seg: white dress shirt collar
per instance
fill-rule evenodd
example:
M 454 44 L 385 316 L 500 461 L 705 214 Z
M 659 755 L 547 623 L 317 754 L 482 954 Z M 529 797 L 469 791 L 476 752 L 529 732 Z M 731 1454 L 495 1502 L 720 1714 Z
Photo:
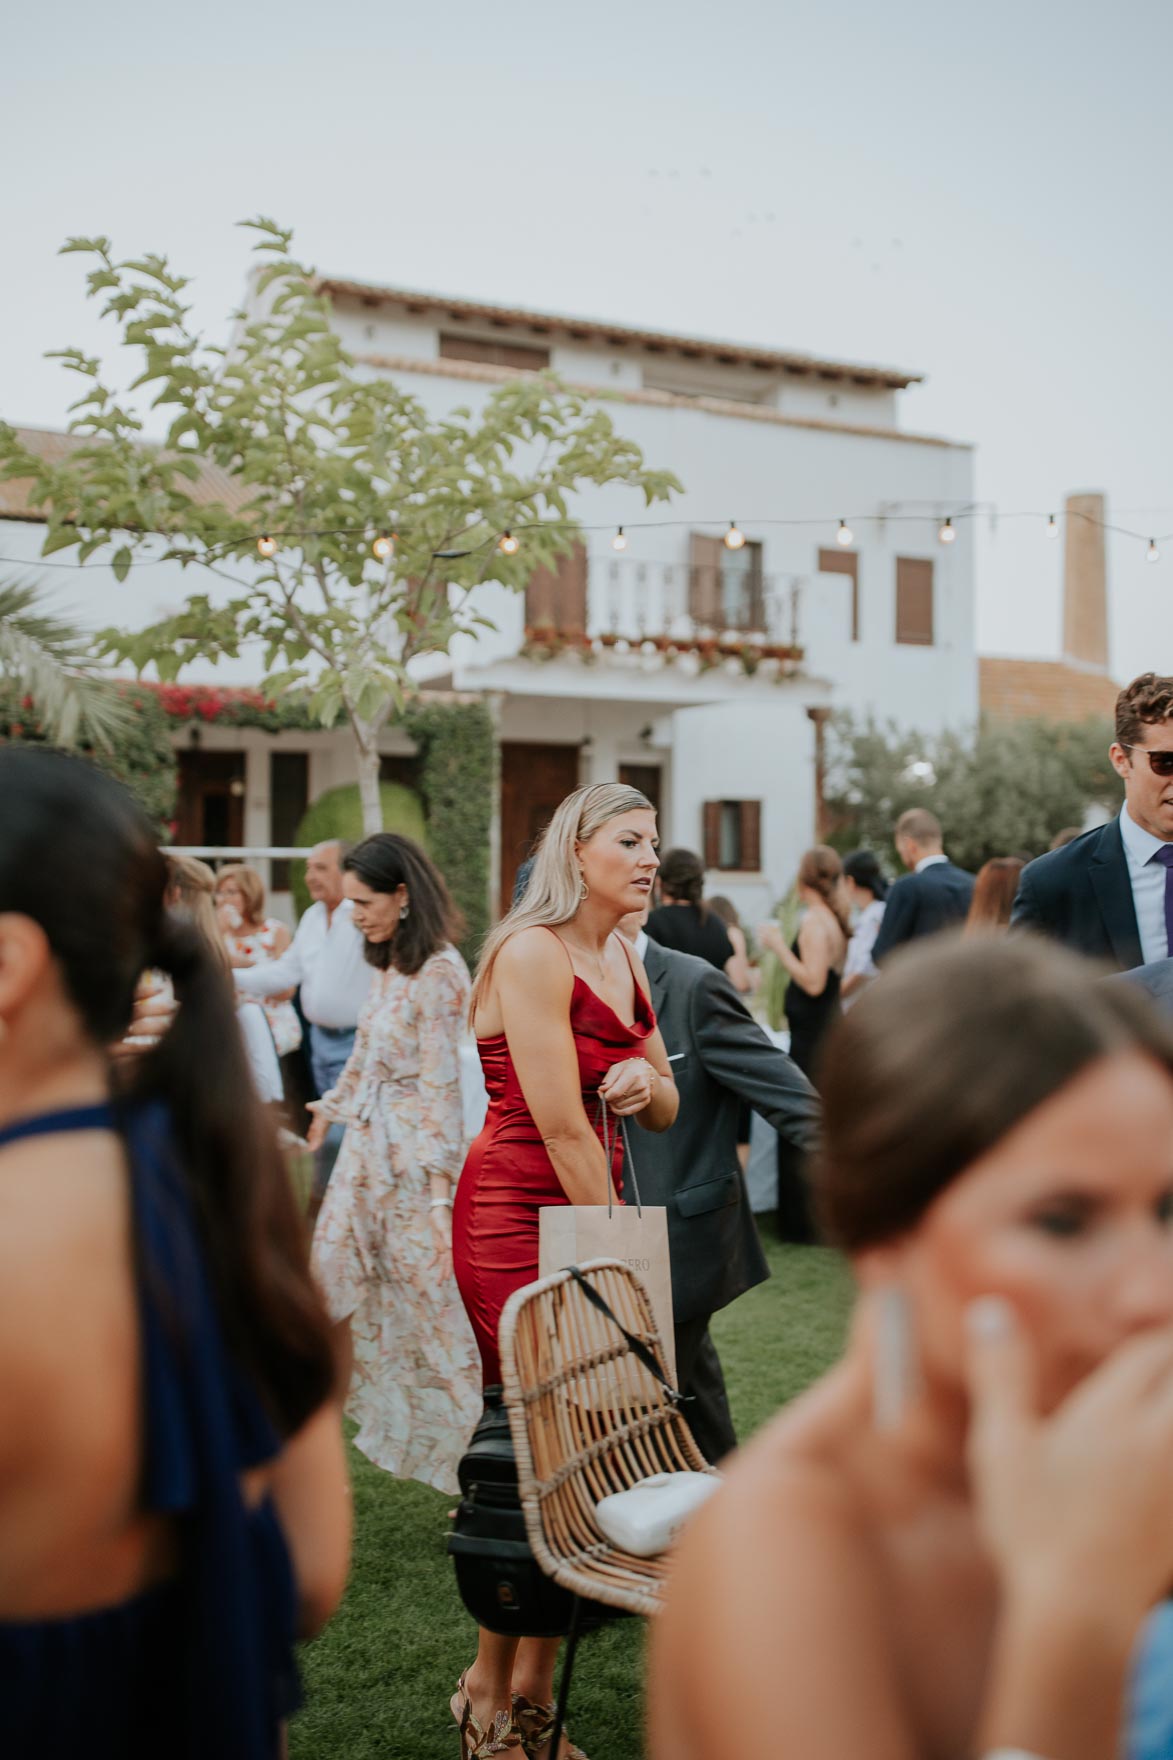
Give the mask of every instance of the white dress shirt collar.
M 945 863 L 949 860 L 944 853 L 935 853 L 921 858 L 915 866 L 914 873 L 919 874 L 930 866 Z
M 1139 866 L 1147 865 L 1158 853 L 1166 847 L 1165 842 L 1138 825 L 1124 805 L 1121 810 L 1119 820 L 1121 835 L 1130 863 Z
M 648 937 L 645 929 L 641 928 L 634 942 L 634 946 L 637 957 L 643 962 L 648 944 Z

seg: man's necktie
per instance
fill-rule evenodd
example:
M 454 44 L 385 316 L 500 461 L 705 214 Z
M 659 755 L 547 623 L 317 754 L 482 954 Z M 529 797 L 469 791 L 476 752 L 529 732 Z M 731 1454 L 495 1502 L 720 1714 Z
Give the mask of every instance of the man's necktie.
M 1164 911 L 1166 931 L 1167 953 L 1173 958 L 1173 844 L 1165 844 L 1151 859 L 1164 867 Z

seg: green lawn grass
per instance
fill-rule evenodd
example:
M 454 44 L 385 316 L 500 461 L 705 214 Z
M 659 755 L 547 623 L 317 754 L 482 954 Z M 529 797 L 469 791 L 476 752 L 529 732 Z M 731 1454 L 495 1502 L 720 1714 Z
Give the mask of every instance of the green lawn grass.
M 459 1674 L 475 1653 L 475 1627 L 459 1603 L 445 1546 L 452 1499 L 420 1485 L 393 1480 L 351 1449 L 357 1534 L 350 1583 L 343 1605 L 323 1634 L 302 1652 L 307 1703 L 290 1730 L 290 1760 L 456 1760 L 459 1742 L 447 1705 Z M 840 1349 L 851 1296 L 843 1263 L 826 1249 L 781 1246 L 768 1240 L 773 1278 L 718 1316 L 713 1330 L 727 1375 L 736 1425 L 743 1440 L 825 1368 Z M 641 1755 L 643 1624 L 630 1619 L 586 1639 L 577 1662 L 572 1700 L 572 1732 L 593 1760 L 638 1760 Z

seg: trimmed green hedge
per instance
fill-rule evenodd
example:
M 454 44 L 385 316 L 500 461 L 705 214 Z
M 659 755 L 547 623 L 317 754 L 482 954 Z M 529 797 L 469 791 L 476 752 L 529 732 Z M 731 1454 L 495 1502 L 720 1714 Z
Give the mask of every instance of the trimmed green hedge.
M 324 793 L 312 802 L 298 827 L 294 842 L 307 847 L 336 839 L 351 843 L 360 842 L 364 835 L 360 792 L 357 784 L 339 786 Z M 380 784 L 383 828 L 410 838 L 429 849 L 430 843 L 421 801 L 411 790 L 398 784 Z M 292 864 L 290 885 L 299 917 L 308 907 L 310 900 L 306 886 L 304 862 Z
M 491 714 L 484 701 L 465 703 L 412 703 L 404 716 L 404 727 L 420 750 L 420 789 L 427 818 L 429 850 L 466 919 L 466 933 L 460 948 L 471 968 L 490 925 L 490 835 L 497 784 L 496 744 Z

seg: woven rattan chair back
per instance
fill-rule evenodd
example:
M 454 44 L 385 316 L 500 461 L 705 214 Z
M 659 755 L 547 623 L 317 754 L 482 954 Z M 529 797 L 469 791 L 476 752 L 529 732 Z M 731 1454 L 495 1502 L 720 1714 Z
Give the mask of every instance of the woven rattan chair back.
M 658 1473 L 709 1470 L 677 1406 L 661 1383 L 639 1362 L 616 1325 L 594 1307 L 571 1272 L 564 1269 L 514 1293 L 505 1306 L 500 1325 L 500 1349 L 504 1390 L 517 1461 L 521 1501 L 531 1547 L 541 1568 L 559 1585 L 582 1597 L 644 1616 L 659 1610 L 667 1557 L 637 1558 L 610 1545 L 598 1527 L 594 1511 L 602 1498 Z M 663 1359 L 646 1289 L 620 1260 L 597 1259 L 578 1268 L 626 1329 Z

